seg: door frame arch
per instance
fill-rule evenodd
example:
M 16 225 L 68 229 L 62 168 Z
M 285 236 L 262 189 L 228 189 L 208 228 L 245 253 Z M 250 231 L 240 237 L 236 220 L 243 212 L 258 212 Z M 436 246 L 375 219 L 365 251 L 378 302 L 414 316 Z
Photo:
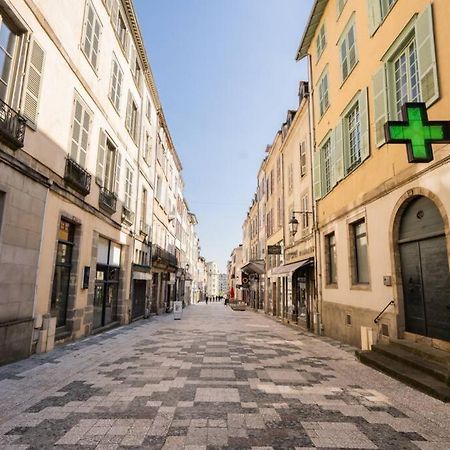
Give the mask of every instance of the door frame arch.
M 395 299 L 395 309 L 397 324 L 397 337 L 402 338 L 405 331 L 405 313 L 400 253 L 398 242 L 401 221 L 405 211 L 412 201 L 418 197 L 425 197 L 432 201 L 438 210 L 444 223 L 444 233 L 446 240 L 447 254 L 450 267 L 450 224 L 448 215 L 444 205 L 438 196 L 428 189 L 421 187 L 416 187 L 408 190 L 397 201 L 391 215 L 389 230 L 391 230 L 389 239 L 392 271 L 392 283 Z

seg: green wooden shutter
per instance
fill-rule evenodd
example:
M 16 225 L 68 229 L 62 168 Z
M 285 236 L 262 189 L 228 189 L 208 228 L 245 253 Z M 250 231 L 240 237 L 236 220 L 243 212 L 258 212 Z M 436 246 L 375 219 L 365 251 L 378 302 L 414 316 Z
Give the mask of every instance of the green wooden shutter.
M 321 150 L 315 150 L 313 157 L 313 177 L 314 199 L 316 200 L 322 198 L 322 190 L 321 167 Z
M 119 192 L 120 181 L 121 165 L 121 154 L 117 148 L 116 153 L 116 158 L 115 177 L 115 192 L 117 196 Z
M 343 145 L 343 122 L 340 118 L 338 124 L 333 132 L 334 138 L 334 143 L 332 139 L 332 159 L 334 178 L 333 186 L 337 183 L 344 178 L 344 168 Z
M 438 77 L 434 37 L 432 3 L 428 4 L 423 13 L 418 16 L 415 26 L 416 42 L 417 46 L 419 71 L 421 92 L 422 99 L 428 106 L 439 97 Z
M 375 142 L 377 147 L 382 146 L 385 142 L 384 125 L 388 119 L 388 110 L 386 80 L 386 69 L 384 65 L 372 76 L 373 95 L 374 107 Z
M 372 36 L 378 28 L 382 21 L 382 17 L 381 4 L 379 0 L 368 0 L 368 4 L 369 26 L 369 35 Z
M 363 161 L 370 156 L 370 141 L 369 137 L 370 133 L 369 122 L 369 116 L 367 95 L 368 89 L 364 88 L 361 92 L 359 96 L 360 125 L 361 129 L 361 161 Z
M 36 41 L 32 41 L 27 74 L 23 108 L 23 114 L 34 123 L 36 123 L 38 114 L 39 99 L 41 91 L 42 78 L 45 54 L 42 48 L 38 45 Z
M 97 158 L 96 177 L 96 182 L 101 186 L 103 186 L 104 174 L 105 167 L 106 147 L 106 133 L 101 128 L 100 131 L 99 142 Z

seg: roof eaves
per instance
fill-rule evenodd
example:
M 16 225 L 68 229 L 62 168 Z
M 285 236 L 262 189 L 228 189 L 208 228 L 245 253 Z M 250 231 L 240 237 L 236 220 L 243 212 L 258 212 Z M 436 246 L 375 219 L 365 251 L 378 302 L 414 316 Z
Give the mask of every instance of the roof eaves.
M 319 24 L 323 13 L 327 5 L 328 0 L 315 0 L 310 16 L 299 46 L 297 53 L 296 60 L 299 61 L 307 56 L 309 47 L 310 47 L 313 37 Z

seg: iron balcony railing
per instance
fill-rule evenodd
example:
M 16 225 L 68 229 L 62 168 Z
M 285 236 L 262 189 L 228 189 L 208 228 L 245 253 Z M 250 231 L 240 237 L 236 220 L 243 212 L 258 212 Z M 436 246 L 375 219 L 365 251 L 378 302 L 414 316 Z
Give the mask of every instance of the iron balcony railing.
M 100 188 L 99 203 L 100 207 L 101 207 L 111 213 L 114 213 L 116 210 L 117 199 L 116 194 L 103 187 Z
M 160 262 L 164 264 L 169 265 L 176 267 L 177 265 L 177 257 L 173 254 L 153 243 L 152 248 L 152 261 L 156 262 Z
M 88 195 L 90 191 L 91 181 L 91 175 L 82 167 L 72 159 L 69 156 L 66 160 L 65 173 L 64 178 L 67 185 L 68 185 L 84 196 Z
M 125 222 L 131 225 L 134 221 L 135 216 L 134 212 L 133 212 L 124 205 L 123 204 L 122 211 L 122 222 Z
M 11 146 L 15 150 L 24 147 L 24 142 L 26 123 L 26 119 L 2 100 L 0 98 L 0 137 L 3 141 Z

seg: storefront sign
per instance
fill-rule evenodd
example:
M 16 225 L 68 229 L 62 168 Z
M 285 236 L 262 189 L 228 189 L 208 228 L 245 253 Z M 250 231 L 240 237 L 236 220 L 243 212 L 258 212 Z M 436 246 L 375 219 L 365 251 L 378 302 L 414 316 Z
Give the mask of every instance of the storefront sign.
M 406 103 L 402 108 L 402 115 L 403 121 L 388 121 L 385 125 L 385 135 L 387 143 L 403 143 L 407 145 L 408 162 L 412 163 L 418 163 L 429 162 L 433 160 L 432 143 L 441 143 L 450 142 L 450 122 L 446 121 L 429 121 L 425 103 Z
M 280 255 L 282 254 L 282 250 L 281 245 L 270 245 L 267 247 L 267 251 L 268 255 Z

